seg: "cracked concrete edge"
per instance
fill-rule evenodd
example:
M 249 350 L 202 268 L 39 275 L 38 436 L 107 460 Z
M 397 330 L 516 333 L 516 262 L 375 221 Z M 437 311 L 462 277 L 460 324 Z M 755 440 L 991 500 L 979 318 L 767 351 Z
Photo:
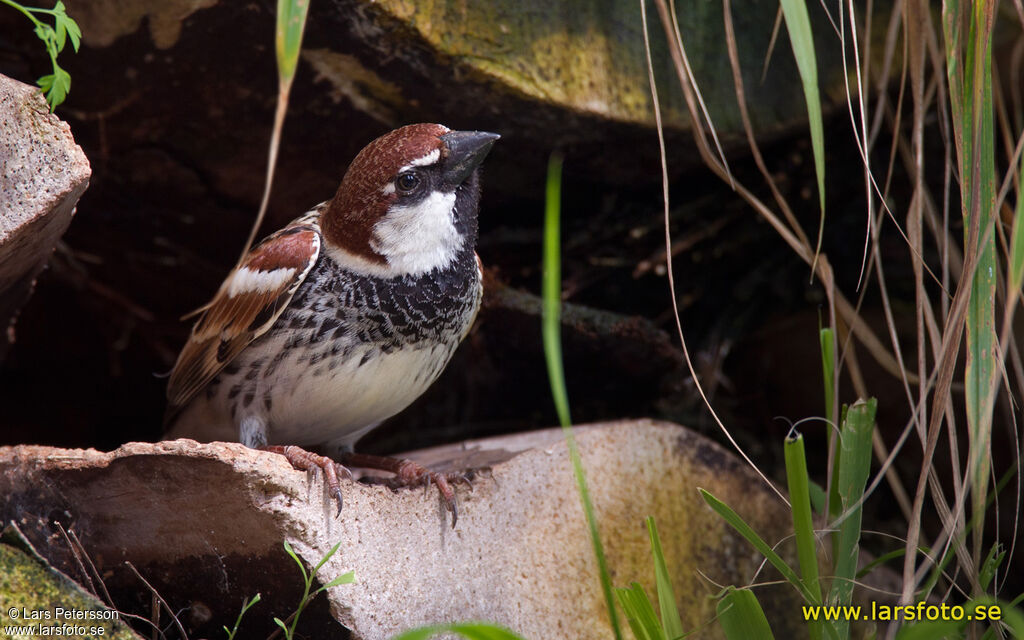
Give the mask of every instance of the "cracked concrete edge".
M 460 520 L 454 531 L 435 491 L 391 491 L 385 487 L 343 482 L 345 508 L 339 518 L 321 482 L 294 470 L 278 455 L 254 451 L 236 443 L 201 444 L 186 440 L 155 443 L 129 443 L 110 453 L 59 450 L 31 446 L 0 448 L 0 495 L 14 496 L 6 516 L 38 512 L 40 504 L 75 512 L 84 546 L 109 559 L 172 563 L 190 556 L 230 553 L 265 554 L 285 538 L 312 567 L 340 540 L 342 548 L 319 572 L 323 583 L 354 569 L 358 583 L 332 589 L 328 595 L 333 613 L 359 638 L 381 638 L 422 623 L 483 618 L 504 624 L 529 637 L 560 637 L 559 627 L 567 625 L 583 637 L 606 637 L 609 632 L 595 564 L 560 429 L 488 439 L 419 452 L 410 457 L 455 465 L 497 454 L 490 477 L 480 478 L 472 492 L 459 487 Z M 701 502 L 694 487 L 705 486 L 747 518 L 768 540 L 780 540 L 788 531 L 787 513 L 750 470 L 714 443 L 677 425 L 641 420 L 574 428 L 617 586 L 637 580 L 651 589 L 653 580 L 644 517 L 657 517 L 667 559 L 681 570 L 673 576 L 687 624 L 694 627 L 713 618 L 712 588 L 697 572 L 723 583 L 745 584 L 754 578 L 759 563 L 756 554 Z M 784 589 L 773 600 L 786 608 L 794 606 Z
M 39 89 L 0 75 L 0 328 L 6 331 L 0 338 L 0 360 L 14 338 L 13 327 L 18 312 L 31 295 L 35 280 L 48 261 L 56 244 L 69 225 L 79 199 L 88 186 L 91 168 L 83 151 L 74 141 L 69 125 L 51 113 Z

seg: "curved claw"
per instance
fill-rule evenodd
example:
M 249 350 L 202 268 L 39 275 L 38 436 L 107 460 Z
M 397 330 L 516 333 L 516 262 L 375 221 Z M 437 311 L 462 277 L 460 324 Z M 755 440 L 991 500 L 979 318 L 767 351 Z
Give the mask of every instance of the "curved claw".
M 296 446 L 284 446 L 272 445 L 263 447 L 261 449 L 283 455 L 296 470 L 316 472 L 322 470 L 325 475 L 329 495 L 334 499 L 337 505 L 336 517 L 340 515 L 343 505 L 342 494 L 338 477 L 338 469 L 343 470 L 351 479 L 351 472 L 327 457 L 312 453 Z
M 452 474 L 443 474 L 435 472 L 431 472 L 424 469 L 425 473 L 422 479 L 428 489 L 432 481 L 436 487 L 444 500 L 446 509 L 452 514 L 452 528 L 454 529 L 456 525 L 458 517 L 458 504 L 457 495 L 450 485 L 451 477 Z
M 351 466 L 383 470 L 393 474 L 393 478 L 382 481 L 385 485 L 394 490 L 404 487 L 416 487 L 422 485 L 426 493 L 432 484 L 437 487 L 446 508 L 452 515 L 452 528 L 456 526 L 458 515 L 457 496 L 451 484 L 465 483 L 472 490 L 473 486 L 467 475 L 460 473 L 440 473 L 431 471 L 422 465 L 411 460 L 347 452 L 342 455 L 342 461 Z
M 446 474 L 446 478 L 449 483 L 456 484 L 460 483 L 465 485 L 472 491 L 474 487 L 471 477 L 472 471 L 467 473 L 455 472 Z

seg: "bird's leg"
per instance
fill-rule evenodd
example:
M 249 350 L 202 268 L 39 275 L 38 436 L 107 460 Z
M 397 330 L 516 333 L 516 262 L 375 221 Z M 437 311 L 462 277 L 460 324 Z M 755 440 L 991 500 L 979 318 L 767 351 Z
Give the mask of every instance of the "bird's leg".
M 313 453 L 296 446 L 264 445 L 259 449 L 283 455 L 295 469 L 303 471 L 318 469 L 324 471 L 329 493 L 336 501 L 338 509 L 340 515 L 343 503 L 338 476 L 338 470 L 340 469 L 347 473 L 347 469 L 336 464 L 331 458 Z
M 456 495 L 450 484 L 461 482 L 472 486 L 468 478 L 463 473 L 442 473 L 434 472 L 419 464 L 410 460 L 391 457 L 342 452 L 339 457 L 344 465 L 384 471 L 394 474 L 395 478 L 385 484 L 393 488 L 421 486 L 435 484 L 444 500 L 446 508 L 452 515 L 452 528 L 456 525 L 458 514 Z

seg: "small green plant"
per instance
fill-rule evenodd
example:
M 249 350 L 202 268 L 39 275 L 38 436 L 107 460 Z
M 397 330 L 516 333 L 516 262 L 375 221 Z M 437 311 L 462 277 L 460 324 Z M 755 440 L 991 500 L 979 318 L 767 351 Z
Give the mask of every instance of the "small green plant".
M 862 503 L 870 469 L 871 455 L 871 436 L 874 429 L 877 402 L 872 399 L 844 407 L 836 465 L 833 469 L 833 486 L 838 497 L 839 514 L 831 526 L 838 531 L 835 546 L 835 564 L 831 578 L 831 588 L 826 592 L 820 579 L 816 550 L 816 540 L 811 514 L 810 487 L 802 434 L 794 432 L 785 441 L 785 461 L 800 571 L 800 575 L 733 510 L 705 490 L 699 490 L 706 503 L 762 554 L 800 594 L 808 606 L 815 607 L 821 605 L 843 607 L 851 604 L 859 554 Z M 753 593 L 744 589 L 726 589 L 718 607 L 719 621 L 728 639 L 773 636 Z M 850 631 L 847 619 L 823 620 L 807 619 L 808 631 L 811 640 L 850 638 Z
M 242 619 L 246 612 L 253 606 L 260 601 L 261 597 L 259 593 L 251 599 L 243 604 L 242 608 L 236 619 L 234 626 L 230 629 L 226 626 L 222 626 L 225 632 L 228 640 L 234 640 Z
M 328 551 L 313 569 L 307 572 L 304 564 L 286 540 L 284 544 L 285 551 L 295 562 L 301 571 L 304 582 L 304 593 L 297 608 L 289 617 L 287 621 L 275 617 L 274 622 L 283 632 L 286 640 L 293 640 L 296 628 L 300 615 L 313 599 L 322 592 L 334 587 L 355 582 L 354 572 L 350 571 L 337 577 L 312 592 L 312 587 L 316 574 L 330 558 L 334 556 L 340 547 L 340 541 Z
M 57 62 L 58 55 L 64 48 L 69 38 L 74 50 L 78 52 L 81 36 L 81 31 L 77 24 L 66 12 L 63 2 L 58 1 L 53 9 L 26 7 L 13 0 L 0 0 L 3 3 L 19 11 L 32 21 L 35 27 L 35 33 L 44 44 L 52 62 L 53 73 L 41 77 L 36 81 L 44 93 L 51 112 L 64 101 L 71 88 L 71 77 Z M 37 14 L 53 16 L 54 26 L 49 25 L 37 18 Z
M 616 588 L 616 595 L 622 607 L 634 636 L 638 640 L 676 640 L 685 636 L 681 619 L 676 604 L 675 596 L 654 518 L 649 516 L 646 521 L 650 539 L 655 573 L 655 580 L 660 613 L 660 621 L 655 612 L 652 603 L 641 585 L 634 581 L 629 588 Z
M 282 632 L 287 640 L 293 640 L 300 615 L 313 599 L 322 592 L 334 587 L 355 582 L 354 572 L 350 571 L 337 577 L 333 580 L 313 591 L 312 587 L 316 574 L 336 553 L 341 545 L 340 541 L 328 551 L 312 570 L 307 572 L 305 565 L 287 541 L 282 544 L 286 552 L 298 566 L 304 580 L 304 593 L 295 611 L 285 620 L 276 617 L 272 619 L 280 629 L 274 635 Z M 242 619 L 249 609 L 260 601 L 262 597 L 258 594 L 243 604 L 242 608 L 236 619 L 233 629 L 223 625 L 228 640 L 234 640 Z

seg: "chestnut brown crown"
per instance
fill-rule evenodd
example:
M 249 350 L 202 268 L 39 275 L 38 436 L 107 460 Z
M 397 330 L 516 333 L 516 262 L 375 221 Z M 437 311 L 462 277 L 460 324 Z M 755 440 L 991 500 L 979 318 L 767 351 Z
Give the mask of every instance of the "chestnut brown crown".
M 330 202 L 321 222 L 326 241 L 363 260 L 386 266 L 390 257 L 385 249 L 388 244 L 382 237 L 382 221 L 388 221 L 387 229 L 394 235 L 395 230 L 414 232 L 416 224 L 395 220 L 400 213 L 403 219 L 437 219 L 442 225 L 446 206 L 450 217 L 455 213 L 455 193 L 469 183 L 472 194 L 472 216 L 476 214 L 476 172 L 499 135 L 493 133 L 474 131 L 453 131 L 442 125 L 425 123 L 405 126 L 377 138 L 360 151 L 350 165 L 334 197 Z M 430 233 L 420 243 L 430 242 Z

